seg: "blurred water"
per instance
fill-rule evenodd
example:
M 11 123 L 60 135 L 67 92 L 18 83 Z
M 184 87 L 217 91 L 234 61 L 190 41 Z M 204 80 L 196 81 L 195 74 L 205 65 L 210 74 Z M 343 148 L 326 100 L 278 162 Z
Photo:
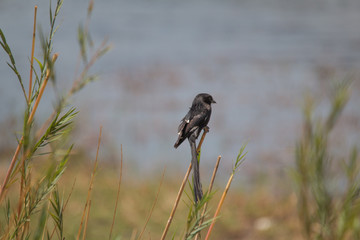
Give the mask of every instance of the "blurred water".
M 80 114 L 77 123 L 78 129 L 74 141 L 88 149 L 95 149 L 99 125 L 104 125 L 104 158 L 112 158 L 111 151 L 118 151 L 119 145 L 123 143 L 126 158 L 145 170 L 158 167 L 157 163 L 187 165 L 190 154 L 186 143 L 177 150 L 172 147 L 177 137 L 176 130 L 180 120 L 187 111 L 195 95 L 200 92 L 210 92 L 218 103 L 214 107 L 209 132 L 203 150 L 204 161 L 211 165 L 220 153 L 223 157 L 225 166 L 230 166 L 242 143 L 248 142 L 248 172 L 262 170 L 275 172 L 291 163 L 295 136 L 301 132 L 301 105 L 305 90 L 311 90 L 320 96 L 331 78 L 348 73 L 354 74 L 355 80 L 352 96 L 336 135 L 341 147 L 359 143 L 359 126 L 360 112 L 358 105 L 360 99 L 358 73 L 360 58 L 360 2 L 356 0 L 339 1 L 335 0 L 303 1 L 290 0 L 254 1 L 218 0 L 204 1 L 120 1 L 96 1 L 91 24 L 91 32 L 94 42 L 98 44 L 107 36 L 114 47 L 96 66 L 93 71 L 100 73 L 101 80 L 92 84 L 74 98 L 74 103 L 79 106 Z M 7 37 L 24 79 L 28 77 L 33 13 L 33 5 L 38 4 L 38 21 L 44 31 L 48 30 L 48 1 L 24 1 L 2 0 L 0 4 L 0 26 Z M 85 22 L 87 0 L 65 1 L 58 20 L 60 27 L 56 34 L 54 50 L 60 53 L 57 63 L 57 87 L 61 92 L 71 86 L 78 52 L 76 39 L 78 22 Z M 0 103 L 0 122 L 5 123 L 12 116 L 21 117 L 23 106 L 19 84 L 6 65 L 7 56 L 1 51 L 0 70 L 1 74 Z M 53 100 L 41 103 L 40 117 L 51 109 L 56 97 L 51 97 L 54 90 L 48 90 L 47 94 Z M 16 126 L 12 131 L 21 129 L 21 120 Z M 36 53 L 38 57 L 41 53 L 38 43 Z

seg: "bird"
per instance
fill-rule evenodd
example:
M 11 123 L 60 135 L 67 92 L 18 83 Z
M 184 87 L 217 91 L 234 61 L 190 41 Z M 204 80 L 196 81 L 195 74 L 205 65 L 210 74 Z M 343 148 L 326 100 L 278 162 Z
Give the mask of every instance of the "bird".
M 212 103 L 216 103 L 211 95 L 206 93 L 201 93 L 196 95 L 188 112 L 185 116 L 180 122 L 178 129 L 178 138 L 174 146 L 176 149 L 186 138 L 189 141 L 191 150 L 193 171 L 194 183 L 194 192 L 195 202 L 201 200 L 203 195 L 200 181 L 199 164 L 197 157 L 196 145 L 196 141 L 201 131 L 208 125 L 212 111 L 211 106 Z

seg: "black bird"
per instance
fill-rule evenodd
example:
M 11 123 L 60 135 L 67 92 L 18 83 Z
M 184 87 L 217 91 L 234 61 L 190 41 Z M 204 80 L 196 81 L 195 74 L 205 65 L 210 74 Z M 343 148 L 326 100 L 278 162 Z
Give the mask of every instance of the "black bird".
M 195 141 L 198 137 L 202 129 L 206 128 L 210 119 L 211 113 L 211 103 L 217 103 L 213 100 L 212 96 L 206 93 L 201 93 L 196 96 L 193 101 L 189 111 L 183 119 L 182 119 L 178 128 L 178 138 L 174 146 L 176 148 L 187 138 L 190 144 L 192 157 L 192 162 L 194 178 L 194 188 L 195 202 L 201 199 L 203 194 L 200 181 L 199 168 L 199 164 L 197 160 L 196 144 Z

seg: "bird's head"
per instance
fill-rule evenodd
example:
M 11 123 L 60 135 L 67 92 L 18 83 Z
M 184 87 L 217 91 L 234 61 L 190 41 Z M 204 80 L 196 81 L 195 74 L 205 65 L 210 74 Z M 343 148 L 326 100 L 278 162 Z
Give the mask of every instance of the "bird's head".
M 212 103 L 216 103 L 216 101 L 214 101 L 211 95 L 206 93 L 200 93 L 202 94 L 198 94 L 195 98 L 195 100 L 197 100 L 205 103 L 211 105 Z

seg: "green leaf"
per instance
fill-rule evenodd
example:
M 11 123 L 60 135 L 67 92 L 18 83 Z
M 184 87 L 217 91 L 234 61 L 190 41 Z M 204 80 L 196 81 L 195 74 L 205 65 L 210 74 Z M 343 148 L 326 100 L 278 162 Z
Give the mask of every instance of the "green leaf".
M 36 228 L 35 227 L 34 237 L 33 239 L 37 240 L 42 238 L 43 233 L 45 228 L 46 222 L 47 216 L 46 218 L 47 209 L 46 205 L 43 205 L 39 219 L 39 221 Z
M 78 112 L 74 111 L 77 109 L 73 108 L 72 108 L 67 112 L 59 119 L 60 112 L 58 112 L 49 126 L 44 134 L 38 141 L 34 146 L 32 150 L 33 155 L 38 149 L 45 146 L 50 143 L 58 140 L 63 137 L 66 132 L 67 128 L 72 124 L 72 121 L 75 116 Z
M 35 57 L 34 58 L 37 62 L 39 66 L 41 71 L 43 71 L 44 67 L 42 63 Z
M 53 20 L 52 13 L 51 0 L 50 0 L 49 9 L 49 16 L 50 20 L 49 18 L 50 22 L 50 25 L 52 25 Z
M 63 0 L 58 0 L 56 9 L 55 14 L 57 16 L 63 4 Z
M 245 159 L 245 157 L 247 153 L 247 152 L 244 153 L 245 148 L 247 144 L 244 144 L 240 149 L 239 153 L 236 160 L 235 165 L 234 163 L 233 173 L 238 170 L 239 166 L 242 164 Z

